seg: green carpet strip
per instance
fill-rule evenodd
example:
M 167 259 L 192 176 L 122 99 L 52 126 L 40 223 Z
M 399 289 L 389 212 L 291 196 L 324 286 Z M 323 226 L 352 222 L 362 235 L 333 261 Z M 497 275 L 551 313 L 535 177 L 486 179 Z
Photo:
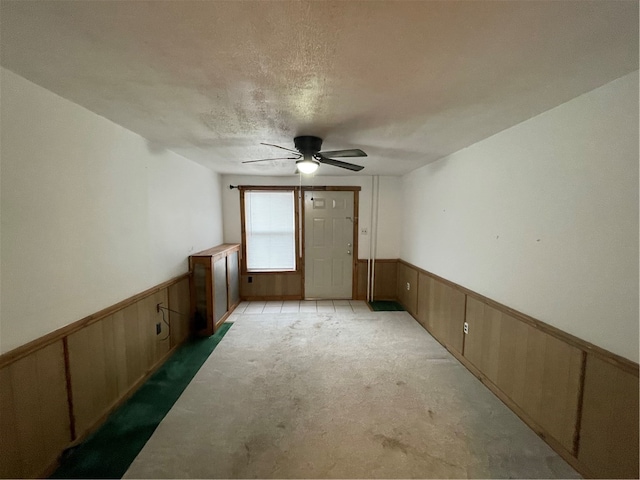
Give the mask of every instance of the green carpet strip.
M 182 346 L 119 408 L 113 412 L 102 426 L 81 444 L 66 451 L 62 456 L 59 467 L 50 478 L 121 478 L 162 420 L 231 326 L 233 323 L 224 323 L 214 335 L 207 338 L 191 340 Z
M 369 303 L 373 311 L 405 311 L 405 310 L 400 303 L 393 301 L 374 301 Z

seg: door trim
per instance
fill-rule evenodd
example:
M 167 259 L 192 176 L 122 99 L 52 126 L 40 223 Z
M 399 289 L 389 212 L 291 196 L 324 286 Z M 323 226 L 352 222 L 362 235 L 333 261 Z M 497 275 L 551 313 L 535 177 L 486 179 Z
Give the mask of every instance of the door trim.
M 303 186 L 299 196 L 301 217 L 300 222 L 301 234 L 301 267 L 302 273 L 301 278 L 302 286 L 301 284 L 302 299 L 304 300 L 306 296 L 305 287 L 305 264 L 306 260 L 305 243 L 305 220 L 304 193 L 308 191 L 352 191 L 354 196 L 353 211 L 353 244 L 352 267 L 352 288 L 351 299 L 353 300 L 357 298 L 358 264 L 358 247 L 359 215 L 359 193 L 362 187 L 356 186 L 315 186 L 311 187 Z

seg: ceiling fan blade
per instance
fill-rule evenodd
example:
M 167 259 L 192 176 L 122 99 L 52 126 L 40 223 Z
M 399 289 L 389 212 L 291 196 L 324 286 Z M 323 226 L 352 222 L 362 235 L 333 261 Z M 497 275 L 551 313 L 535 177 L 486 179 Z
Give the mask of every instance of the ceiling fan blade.
M 268 161 L 281 160 L 297 160 L 302 157 L 300 156 L 296 156 L 298 157 L 285 157 L 273 158 L 254 160 L 240 162 L 243 163 L 252 163 Z
M 365 167 L 357 165 L 328 158 L 327 158 L 322 154 L 318 154 L 314 157 L 321 163 L 338 167 L 343 168 L 354 171 L 360 171 Z
M 365 157 L 368 155 L 360 149 L 347 149 L 345 150 L 328 151 L 318 152 L 325 157 Z
M 278 148 L 291 152 L 298 154 L 299 152 L 296 150 L 291 149 L 283 147 L 278 145 L 261 142 L 260 144 L 262 145 L 275 147 Z

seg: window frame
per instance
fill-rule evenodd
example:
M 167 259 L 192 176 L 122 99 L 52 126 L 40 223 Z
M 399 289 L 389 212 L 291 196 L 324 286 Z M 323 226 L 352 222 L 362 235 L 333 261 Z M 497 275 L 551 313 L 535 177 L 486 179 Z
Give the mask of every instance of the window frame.
M 299 187 L 289 186 L 239 186 L 240 196 L 241 236 L 241 275 L 283 275 L 298 274 L 302 272 L 301 244 L 300 213 L 300 191 Z M 252 191 L 277 192 L 287 191 L 292 192 L 294 205 L 294 219 L 295 255 L 295 270 L 248 270 L 247 261 L 246 222 L 245 203 L 245 193 Z

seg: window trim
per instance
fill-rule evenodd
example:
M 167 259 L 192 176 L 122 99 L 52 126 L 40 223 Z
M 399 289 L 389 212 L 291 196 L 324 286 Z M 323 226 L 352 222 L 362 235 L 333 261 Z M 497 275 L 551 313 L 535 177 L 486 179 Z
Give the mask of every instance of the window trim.
M 300 191 L 299 187 L 291 186 L 238 186 L 240 193 L 241 234 L 241 275 L 284 275 L 299 274 L 302 270 L 302 263 L 300 243 Z M 247 267 L 246 217 L 245 214 L 245 191 L 271 191 L 276 192 L 289 191 L 293 192 L 294 202 L 294 216 L 295 222 L 294 226 L 295 238 L 295 270 L 249 271 Z

